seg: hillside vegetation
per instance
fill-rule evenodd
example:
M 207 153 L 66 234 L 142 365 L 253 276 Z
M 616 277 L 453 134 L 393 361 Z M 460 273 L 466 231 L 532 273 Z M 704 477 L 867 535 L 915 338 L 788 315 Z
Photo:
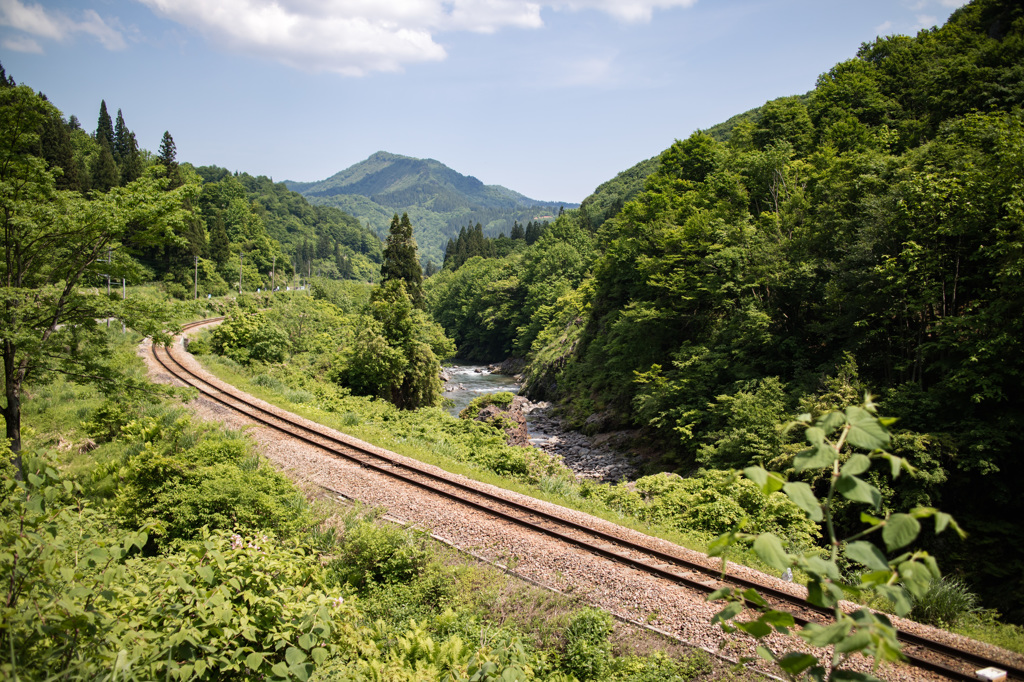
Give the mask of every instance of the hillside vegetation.
M 651 467 L 691 474 L 700 469 L 729 469 L 756 464 L 801 478 L 791 467 L 800 443 L 779 427 L 800 412 L 816 416 L 874 394 L 885 413 L 898 417 L 891 448 L 919 472 L 883 486 L 882 511 L 904 511 L 922 503 L 952 512 L 971 535 L 964 542 L 947 538 L 931 547 L 993 607 L 1024 620 L 1024 552 L 1017 541 L 1024 402 L 1024 204 L 1024 11 L 1017 2 L 977 0 L 955 12 L 945 26 L 910 37 L 890 36 L 861 45 L 857 57 L 832 67 L 806 96 L 780 98 L 738 117 L 715 137 L 700 131 L 611 181 L 577 210 L 564 212 L 536 244 L 503 257 L 470 259 L 454 272 L 443 271 L 425 283 L 433 314 L 470 355 L 513 353 L 529 358 L 527 393 L 560 402 L 564 415 L 589 429 L 643 428 L 645 452 L 658 454 Z M 838 526 L 851 529 L 859 520 L 836 508 Z M 807 479 L 821 493 L 825 481 Z
M 323 181 L 309 183 L 287 182 L 287 186 L 319 205 L 336 206 L 355 216 L 383 236 L 394 214 L 408 213 L 413 224 L 422 262 L 438 265 L 443 261 L 447 240 L 456 236 L 461 228 L 479 223 L 488 236 L 508 235 L 516 221 L 524 224 L 537 218 L 552 217 L 562 207 L 576 207 L 572 204 L 534 200 L 501 186 L 484 184 L 475 177 L 462 175 L 434 159 L 419 159 L 383 152 L 377 153 Z

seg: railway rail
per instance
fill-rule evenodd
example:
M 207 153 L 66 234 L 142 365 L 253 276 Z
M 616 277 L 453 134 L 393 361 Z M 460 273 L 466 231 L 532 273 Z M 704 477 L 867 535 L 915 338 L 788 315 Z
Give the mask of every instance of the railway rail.
M 532 506 L 513 501 L 471 485 L 428 471 L 309 427 L 295 420 L 250 403 L 247 396 L 213 384 L 183 365 L 169 348 L 162 348 L 154 342 L 150 347 L 153 357 L 170 375 L 195 388 L 207 398 L 262 425 L 366 468 L 516 525 L 579 547 L 595 554 L 703 593 L 710 593 L 726 585 L 755 589 L 770 602 L 785 605 L 801 626 L 813 621 L 822 622 L 831 617 L 831 611 L 776 588 L 733 575 L 722 577 L 719 570 L 562 517 Z M 899 630 L 898 637 L 905 644 L 903 652 L 911 665 L 956 680 L 975 680 L 975 669 L 993 667 L 1006 671 L 1011 679 L 1024 681 L 1024 669 L 909 632 Z M 213 318 L 184 325 L 184 330 L 218 321 L 224 318 Z

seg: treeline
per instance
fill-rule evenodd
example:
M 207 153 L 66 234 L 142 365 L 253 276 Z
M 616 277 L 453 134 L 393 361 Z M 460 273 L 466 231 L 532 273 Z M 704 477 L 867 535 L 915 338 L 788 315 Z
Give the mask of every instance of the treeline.
M 133 284 L 157 280 L 173 297 L 186 298 L 196 294 L 221 295 L 234 288 L 253 289 L 285 284 L 297 273 L 339 279 L 375 280 L 379 276 L 382 242 L 352 217 L 335 208 L 310 205 L 301 195 L 288 190 L 282 183 L 214 167 L 195 168 L 178 162 L 173 136 L 165 131 L 156 155 L 140 147 L 121 110 L 111 118 L 105 101 L 101 101 L 95 130 L 86 132 L 76 115 L 65 119 L 59 111 L 48 115 L 34 137 L 33 148 L 26 151 L 41 159 L 53 174 L 56 189 L 76 192 L 84 197 L 97 196 L 117 187 L 127 187 L 154 167 L 161 167 L 170 189 L 187 186 L 186 219 L 174 227 L 174 234 L 159 240 L 133 238 L 131 229 L 120 244 L 112 245 L 108 270 Z M 5 87 L 16 87 L 14 79 L 0 70 L 0 80 Z M 133 232 L 143 234 L 141 227 Z
M 503 232 L 496 237 L 490 238 L 484 236 L 483 226 L 479 223 L 474 226 L 465 226 L 460 229 L 457 239 L 449 239 L 444 253 L 443 268 L 453 270 L 457 269 L 468 260 L 476 256 L 487 258 L 504 257 L 517 250 L 535 243 L 548 228 L 549 221 L 537 222 L 529 221 L 525 227 L 515 220 L 507 238 Z M 434 274 L 431 270 L 427 272 L 428 276 Z
M 700 132 L 669 147 L 635 194 L 635 178 L 623 178 L 621 210 L 610 200 L 565 213 L 533 247 L 498 260 L 467 261 L 458 271 L 435 276 L 426 282 L 436 318 L 453 335 L 463 352 L 525 354 L 530 358 L 528 392 L 561 402 L 568 416 L 593 428 L 642 427 L 649 445 L 662 453 L 661 466 L 682 472 L 760 465 L 789 473 L 798 445 L 778 427 L 796 413 L 820 414 L 875 393 L 885 413 L 900 417 L 892 450 L 915 465 L 918 473 L 883 486 L 882 511 L 902 511 L 924 503 L 954 513 L 971 535 L 966 542 L 932 547 L 994 607 L 1024 619 L 1024 552 L 1015 538 L 1022 507 L 1015 487 L 1024 471 L 1018 454 L 1024 444 L 1024 279 L 1024 213 L 1019 196 L 1024 182 L 1024 78 L 1024 9 L 1010 1 L 980 0 L 957 10 L 945 26 L 911 37 L 893 36 L 865 43 L 855 58 L 831 68 L 808 96 L 781 98 L 736 121 L 723 142 Z M 837 507 L 838 524 L 856 524 Z

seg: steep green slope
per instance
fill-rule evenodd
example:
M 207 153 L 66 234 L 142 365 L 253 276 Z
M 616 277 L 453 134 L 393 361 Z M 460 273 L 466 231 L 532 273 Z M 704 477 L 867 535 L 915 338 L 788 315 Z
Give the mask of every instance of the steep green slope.
M 323 181 L 311 183 L 285 182 L 289 188 L 300 193 L 316 204 L 338 207 L 356 217 L 379 234 L 384 234 L 394 213 L 408 213 L 412 221 L 422 261 L 438 264 L 442 262 L 447 241 L 458 234 L 460 227 L 481 223 L 487 236 L 509 233 L 515 221 L 525 223 L 544 216 L 554 216 L 562 207 L 573 208 L 576 204 L 534 200 L 501 186 L 484 184 L 475 177 L 463 175 L 433 159 L 419 159 L 379 151 L 367 159 L 348 168 Z
M 530 353 L 528 391 L 560 402 L 567 416 L 595 428 L 641 427 L 664 467 L 682 472 L 763 464 L 799 479 L 791 464 L 800 444 L 779 428 L 792 414 L 826 412 L 874 393 L 885 414 L 900 418 L 892 449 L 918 469 L 883 492 L 882 512 L 906 511 L 917 505 L 935 505 L 953 513 L 972 534 L 964 544 L 947 540 L 933 548 L 969 579 L 988 604 L 1024 621 L 1024 552 L 1016 539 L 1024 449 L 1024 218 L 1020 190 L 1024 182 L 1024 7 L 1006 0 L 977 0 L 957 11 L 942 29 L 878 39 L 823 75 L 810 95 L 780 98 L 740 117 L 716 137 L 699 132 L 664 151 L 650 176 L 642 164 L 621 175 L 556 222 L 537 246 L 505 260 L 468 263 L 427 292 L 441 306 L 436 319 L 478 345 Z M 567 260 L 572 246 L 573 272 L 557 286 L 537 265 Z M 837 527 L 852 529 L 860 520 L 837 509 Z

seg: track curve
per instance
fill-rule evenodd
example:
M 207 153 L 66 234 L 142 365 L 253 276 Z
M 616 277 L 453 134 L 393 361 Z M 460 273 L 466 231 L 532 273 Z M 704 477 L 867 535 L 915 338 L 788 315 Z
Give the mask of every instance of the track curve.
M 706 594 L 727 585 L 756 589 L 771 602 L 784 604 L 801 626 L 811 622 L 826 622 L 832 612 L 773 587 L 733 575 L 727 575 L 723 581 L 720 571 L 675 554 L 658 550 L 525 504 L 519 503 L 452 479 L 405 463 L 376 451 L 313 429 L 299 422 L 253 404 L 246 395 L 215 385 L 183 365 L 169 347 L 161 348 L 154 342 L 150 347 L 154 358 L 171 376 L 195 388 L 207 398 L 266 427 L 387 476 L 530 530 L 576 546 L 598 555 Z M 1011 679 L 1024 680 L 1024 669 L 900 630 L 898 636 L 908 648 L 903 649 L 910 664 L 957 680 L 975 680 L 974 669 L 993 666 L 1009 672 Z M 182 326 L 186 330 L 225 319 L 212 318 Z

